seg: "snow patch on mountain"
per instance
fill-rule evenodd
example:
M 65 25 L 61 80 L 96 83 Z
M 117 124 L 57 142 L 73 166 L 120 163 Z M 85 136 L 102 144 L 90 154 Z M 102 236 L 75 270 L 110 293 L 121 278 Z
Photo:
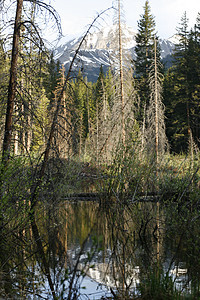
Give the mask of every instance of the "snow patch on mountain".
M 86 50 L 93 49 L 114 49 L 117 47 L 118 41 L 118 25 L 113 25 L 111 26 L 105 27 L 100 30 L 99 31 L 88 34 L 88 35 L 83 43 L 82 48 L 82 49 Z M 132 28 L 127 26 L 124 24 L 122 24 L 122 37 L 123 45 L 124 49 L 129 49 L 133 47 L 135 47 L 136 43 L 135 40 L 136 32 L 134 32 Z M 71 40 L 69 40 L 67 35 L 67 37 L 63 37 L 59 42 L 57 48 L 62 48 L 67 45 L 67 48 L 71 48 L 76 49 L 81 39 L 80 36 L 78 39 L 77 37 Z
M 108 70 L 109 66 L 116 60 L 115 57 L 117 53 L 118 43 L 118 25 L 116 24 L 114 25 L 105 27 L 98 31 L 92 33 L 87 36 L 82 44 L 82 46 L 77 56 L 76 63 L 74 66 L 74 69 L 79 69 L 80 67 L 83 72 L 83 75 L 87 76 L 89 80 L 95 81 L 98 77 L 100 66 L 102 65 L 105 71 Z M 64 64 L 66 69 L 68 69 L 70 63 L 81 41 L 82 37 L 75 37 L 71 40 L 68 36 L 62 38 L 54 52 L 54 58 Z M 131 27 L 122 24 L 122 39 L 124 52 L 127 57 L 130 56 L 133 58 L 135 58 L 136 33 Z M 161 49 L 161 58 L 164 59 L 171 55 L 173 51 L 174 47 L 174 42 L 177 42 L 177 37 L 175 36 L 167 40 L 160 39 L 159 41 Z

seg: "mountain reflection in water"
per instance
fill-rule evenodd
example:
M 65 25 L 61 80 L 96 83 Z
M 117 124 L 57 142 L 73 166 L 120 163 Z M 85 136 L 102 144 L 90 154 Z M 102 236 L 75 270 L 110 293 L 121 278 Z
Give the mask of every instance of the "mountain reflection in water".
M 138 202 L 130 205 L 111 204 L 103 208 L 96 202 L 83 202 L 71 203 L 67 201 L 56 206 L 51 206 L 40 208 L 37 215 L 37 225 L 39 229 L 53 282 L 58 299 L 98 299 L 120 295 L 121 299 L 131 299 L 131 295 L 140 295 L 140 283 L 151 278 L 158 269 L 162 278 L 169 274 L 177 289 L 190 292 L 192 279 L 196 276 L 194 265 L 195 259 L 190 260 L 191 250 L 193 246 L 193 240 L 189 241 L 186 229 L 191 230 L 188 226 L 184 227 L 174 212 L 169 214 L 168 208 L 156 203 L 142 203 Z M 31 230 L 27 226 L 23 234 L 23 240 L 30 244 L 16 250 L 8 259 L 6 252 L 0 254 L 10 262 L 6 267 L 5 273 L 9 271 L 9 277 L 5 277 L 2 271 L 1 278 L 1 290 L 3 290 L 5 278 L 10 278 L 10 294 L 27 299 L 51 298 L 47 280 L 40 257 L 32 240 Z M 19 262 L 19 251 L 24 263 Z M 198 231 L 199 226 L 194 229 Z

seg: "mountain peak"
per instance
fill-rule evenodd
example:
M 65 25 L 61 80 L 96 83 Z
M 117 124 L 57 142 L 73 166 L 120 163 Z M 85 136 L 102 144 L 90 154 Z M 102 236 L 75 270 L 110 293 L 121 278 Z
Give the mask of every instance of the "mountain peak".
M 88 35 L 83 43 L 81 48 L 77 56 L 77 64 L 73 65 L 76 70 L 81 66 L 81 68 L 84 72 L 84 75 L 88 76 L 88 80 L 94 81 L 98 78 L 99 70 L 100 66 L 103 66 L 105 72 L 109 67 L 112 60 L 112 55 L 118 47 L 118 26 L 119 25 L 115 24 L 110 26 L 104 27 L 99 30 L 89 34 Z M 62 38 L 59 43 L 58 46 L 54 52 L 54 58 L 64 64 L 66 69 L 68 68 L 71 61 L 75 52 L 79 45 L 82 37 L 76 37 L 70 40 L 68 36 Z M 122 40 L 124 52 L 129 56 L 134 57 L 135 55 L 134 49 L 136 45 L 135 36 L 136 38 L 136 32 L 130 27 L 123 23 L 122 24 Z M 174 45 L 172 41 L 160 39 L 161 53 L 161 58 L 164 58 L 168 56 L 173 52 Z
M 119 25 L 115 24 L 110 26 L 104 27 L 99 30 L 89 34 L 88 35 L 85 40 L 82 47 L 83 50 L 98 49 L 103 49 L 107 50 L 111 49 L 115 49 L 118 42 L 118 26 Z M 132 28 L 128 26 L 124 23 L 122 23 L 122 37 L 123 45 L 124 49 L 130 49 L 134 47 L 135 47 L 135 39 L 136 33 Z M 61 39 L 58 44 L 58 48 L 61 47 L 61 49 L 64 45 L 66 50 L 66 48 L 76 49 L 81 39 L 81 37 L 77 37 L 70 40 L 68 35 L 65 37 L 61 38 Z

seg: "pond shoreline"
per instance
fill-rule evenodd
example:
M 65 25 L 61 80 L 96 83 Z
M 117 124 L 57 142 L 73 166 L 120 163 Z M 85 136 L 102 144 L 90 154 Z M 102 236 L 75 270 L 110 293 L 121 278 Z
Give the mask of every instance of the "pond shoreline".
M 78 193 L 73 193 L 61 198 L 61 200 L 67 201 L 71 200 L 78 201 L 86 201 L 109 202 L 113 202 L 114 200 L 105 192 L 98 193 L 98 192 L 82 192 Z M 135 195 L 133 194 L 135 193 L 126 193 L 126 192 L 120 195 L 116 194 L 115 197 L 117 201 L 118 197 L 122 200 L 119 202 L 123 202 L 132 203 L 137 201 L 142 202 L 157 202 L 161 201 L 162 202 L 165 198 L 162 192 L 161 194 L 155 193 L 147 193 L 149 194 L 142 193 Z M 178 200 L 179 196 L 179 195 L 171 193 L 170 195 L 168 192 L 167 199 L 172 198 L 174 203 L 175 202 L 174 197 L 176 196 Z M 189 197 L 189 192 L 184 195 L 185 199 Z

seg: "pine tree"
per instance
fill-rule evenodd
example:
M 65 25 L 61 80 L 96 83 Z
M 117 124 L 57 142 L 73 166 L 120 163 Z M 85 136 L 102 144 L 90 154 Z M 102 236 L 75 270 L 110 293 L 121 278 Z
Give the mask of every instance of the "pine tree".
M 189 35 L 188 26 L 188 21 L 189 21 L 185 12 L 182 18 L 181 19 L 180 27 L 178 28 L 179 42 L 176 46 L 174 55 L 175 61 L 177 78 L 177 82 L 176 86 L 178 90 L 178 99 L 182 101 L 178 103 L 182 106 L 182 113 L 184 114 L 185 118 L 185 123 L 182 129 L 185 129 L 185 135 L 189 137 L 190 135 L 190 114 L 189 101 L 190 101 L 189 97 L 188 66 L 188 39 Z
M 87 83 L 87 78 L 83 78 L 83 76 L 81 72 L 81 70 L 80 69 L 77 77 L 74 82 L 71 83 L 73 92 L 73 103 L 72 108 L 73 110 L 74 120 L 71 122 L 75 125 L 74 130 L 75 135 L 74 136 L 74 142 L 73 140 L 74 147 L 73 147 L 76 154 L 82 155 L 84 152 L 85 147 L 85 143 L 88 133 L 88 112 Z
M 186 11 L 181 19 L 180 25 L 178 28 L 179 43 L 176 45 L 175 49 L 173 66 L 168 72 L 165 82 L 165 102 L 167 109 L 167 119 L 168 135 L 172 146 L 172 150 L 178 151 L 187 151 L 188 145 L 192 156 L 193 156 L 193 152 L 192 147 L 194 139 L 197 144 L 198 140 L 198 136 L 199 110 L 199 105 L 196 96 L 198 94 L 199 72 L 199 58 L 198 60 L 199 46 L 197 40 L 197 34 L 196 27 L 190 33 L 188 29 L 188 21 Z M 167 102 L 167 98 L 170 98 L 170 102 Z
M 154 60 L 155 51 L 154 48 L 154 41 L 156 38 L 156 53 L 157 61 L 160 62 L 160 47 L 158 42 L 158 38 L 155 32 L 155 21 L 153 16 L 151 12 L 149 1 L 147 0 L 144 7 L 144 13 L 138 23 L 138 33 L 136 36 L 136 46 L 135 50 L 136 54 L 135 65 L 135 73 L 137 88 L 140 99 L 140 109 L 138 110 L 138 114 L 137 118 L 140 124 L 141 128 L 141 147 L 144 151 L 147 120 L 147 110 L 149 106 L 151 99 L 152 91 L 149 84 L 149 75 L 151 71 L 152 63 Z M 157 63 L 158 72 L 161 72 L 160 67 L 160 63 Z
M 148 0 L 145 3 L 144 9 L 144 13 L 138 23 L 138 32 L 136 36 L 136 45 L 135 50 L 137 57 L 135 61 L 136 71 L 137 77 L 142 78 L 143 76 L 146 80 L 148 77 L 148 73 L 151 63 L 153 56 L 153 50 L 154 44 L 153 42 L 155 34 L 155 22 L 154 18 L 151 14 L 149 2 Z
M 60 79 L 60 71 L 61 65 L 59 61 L 55 62 L 53 54 L 53 51 L 50 55 L 49 61 L 47 63 L 47 71 L 45 75 L 44 73 L 44 80 L 43 80 L 47 98 L 50 100 L 49 110 L 53 109 L 55 102 L 54 104 L 55 98 L 55 92 L 58 82 Z
M 188 73 L 187 77 L 188 81 L 188 92 L 190 104 L 190 126 L 191 130 L 192 138 L 197 145 L 200 145 L 199 141 L 200 127 L 200 114 L 199 116 L 200 108 L 199 98 L 200 88 L 200 20 L 199 13 L 197 17 L 197 22 L 194 27 L 194 29 L 190 32 L 189 36 L 188 45 L 187 57 Z M 190 144 L 192 141 L 191 139 Z

